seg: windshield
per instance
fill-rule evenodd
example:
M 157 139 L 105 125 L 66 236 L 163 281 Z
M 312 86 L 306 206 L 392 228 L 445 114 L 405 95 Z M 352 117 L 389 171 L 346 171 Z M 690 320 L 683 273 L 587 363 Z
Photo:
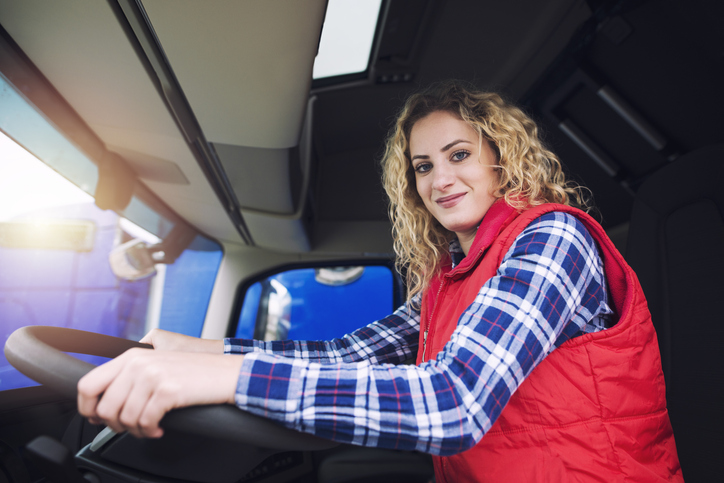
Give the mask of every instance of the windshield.
M 0 90 L 0 226 L 0 342 L 2 346 L 14 330 L 27 325 L 45 325 L 78 329 L 136 340 L 155 327 L 197 336 L 201 334 L 211 293 L 223 253 L 218 243 L 200 235 L 195 236 L 171 264 L 154 263 L 141 277 L 127 277 L 112 270 L 108 256 L 133 239 L 148 245 L 158 244 L 170 231 L 174 224 L 135 197 L 124 216 L 97 207 L 91 194 L 97 180 L 97 167 L 65 138 L 4 80 Z M 36 384 L 11 367 L 0 351 L 0 390 L 19 388 Z M 86 358 L 100 364 L 101 358 Z

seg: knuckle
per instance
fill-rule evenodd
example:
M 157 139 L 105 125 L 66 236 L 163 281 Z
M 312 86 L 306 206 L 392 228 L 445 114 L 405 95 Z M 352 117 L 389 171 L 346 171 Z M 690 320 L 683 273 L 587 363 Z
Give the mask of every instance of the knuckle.
M 163 401 L 168 401 L 172 399 L 179 394 L 179 387 L 176 385 L 165 381 L 159 385 L 156 391 L 158 398 Z
M 96 413 L 101 419 L 106 420 L 106 421 L 111 419 L 113 415 L 113 414 L 112 410 L 108 407 L 108 405 L 100 403 L 96 408 Z
M 129 416 L 125 414 L 121 414 L 119 418 L 119 422 L 125 427 L 130 428 L 136 425 L 134 419 Z
M 91 395 L 91 385 L 87 378 L 86 379 L 85 377 L 80 379 L 77 385 L 77 390 L 80 395 L 84 397 L 90 397 Z
M 142 433 L 148 435 L 155 433 L 158 426 L 158 422 L 156 419 L 149 416 L 144 416 L 138 421 L 137 425 L 141 430 Z
M 154 426 L 153 421 L 147 416 L 142 416 L 139 420 L 137 424 L 137 426 L 146 431 L 152 429 Z
M 155 385 L 159 382 L 163 381 L 162 373 L 162 369 L 155 365 L 151 364 L 152 365 L 143 365 L 138 369 L 143 371 L 143 376 L 146 380 Z M 162 386 L 164 384 L 159 384 Z

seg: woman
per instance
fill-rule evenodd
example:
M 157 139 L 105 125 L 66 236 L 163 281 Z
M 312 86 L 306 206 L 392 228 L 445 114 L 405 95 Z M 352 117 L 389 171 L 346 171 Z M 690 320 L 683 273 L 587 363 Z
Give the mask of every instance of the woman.
M 139 436 L 158 437 L 163 433 L 157 425 L 166 410 L 191 404 L 230 403 L 293 428 L 342 442 L 433 453 L 437 482 L 614 480 L 653 481 L 682 479 L 667 410 L 657 342 L 643 295 L 635 277 L 597 223 L 573 205 L 584 206 L 580 189 L 566 181 L 557 158 L 540 144 L 535 125 L 522 111 L 503 102 L 498 95 L 478 92 L 451 81 L 410 97 L 389 137 L 383 164 L 399 268 L 407 274 L 409 301 L 391 315 L 340 339 L 326 342 L 226 340 L 210 342 L 155 330 L 145 338 L 157 351 L 133 350 L 90 373 L 79 382 L 79 410 L 92 420 Z M 417 365 L 396 365 L 416 355 Z M 245 354 L 241 357 L 220 357 L 220 352 Z

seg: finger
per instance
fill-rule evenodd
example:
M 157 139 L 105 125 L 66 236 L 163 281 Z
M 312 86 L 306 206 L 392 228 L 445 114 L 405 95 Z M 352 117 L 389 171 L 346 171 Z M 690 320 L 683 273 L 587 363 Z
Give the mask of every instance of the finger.
M 147 333 L 139 342 L 148 344 L 153 345 L 154 334 L 156 333 L 158 329 L 153 329 Z
M 140 420 L 143 413 L 146 407 L 153 395 L 156 385 L 155 383 L 149 383 L 149 379 L 139 378 L 133 385 L 127 395 L 119 416 L 119 421 L 122 426 L 132 434 L 137 437 L 145 437 Z
M 121 370 L 122 366 L 116 358 L 94 369 L 80 379 L 77 386 L 78 393 L 77 398 L 78 411 L 83 417 L 98 419 L 96 408 L 100 398 L 108 386 Z
M 129 400 L 129 395 L 133 393 L 137 371 L 132 369 L 136 365 L 132 361 L 127 364 L 122 369 L 108 386 L 98 402 L 96 406 L 96 416 L 101 419 L 112 429 L 117 432 L 122 432 L 127 429 L 126 425 L 121 421 L 121 414 Z
M 175 401 L 176 396 L 175 391 L 168 391 L 166 387 L 162 385 L 154 389 L 156 389 L 149 399 L 139 419 L 139 433 L 142 437 L 153 438 L 160 438 L 164 432 L 160 426 L 160 422 L 167 412 L 178 406 Z

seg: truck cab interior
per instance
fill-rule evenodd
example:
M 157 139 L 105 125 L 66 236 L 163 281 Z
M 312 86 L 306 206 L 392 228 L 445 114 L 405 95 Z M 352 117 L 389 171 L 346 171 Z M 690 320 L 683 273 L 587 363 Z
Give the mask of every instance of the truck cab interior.
M 724 368 L 718 342 L 724 339 L 724 317 L 716 302 L 724 289 L 724 89 L 724 3 L 711 0 L 219 0 L 0 0 L 0 135 L 30 158 L 13 158 L 0 165 L 0 179 L 24 163 L 38 162 L 69 181 L 89 198 L 83 203 L 0 219 L 0 334 L 4 343 L 17 328 L 30 327 L 0 361 L 0 483 L 59 481 L 337 482 L 432 481 L 428 456 L 337 445 L 281 428 L 231 407 L 191 408 L 166 417 L 171 433 L 155 443 L 107 433 L 77 418 L 72 377 L 133 345 L 152 326 L 207 338 L 331 338 L 388 314 L 404 300 L 405 289 L 394 267 L 391 232 L 379 163 L 387 133 L 406 96 L 433 82 L 457 78 L 496 91 L 525 109 L 539 124 L 544 141 L 561 158 L 567 174 L 590 189 L 601 224 L 638 275 L 648 299 L 661 350 L 669 409 L 685 480 L 716 481 L 720 472 L 715 462 L 724 448 Z M 34 383 L 10 364 L 17 355 L 38 372 Z M 351 304 L 359 305 L 358 320 L 339 321 Z M 40 197 L 42 188 L 32 181 L 23 190 Z M 55 231 L 35 232 L 40 218 Z M 53 332 L 56 327 L 93 333 Z

